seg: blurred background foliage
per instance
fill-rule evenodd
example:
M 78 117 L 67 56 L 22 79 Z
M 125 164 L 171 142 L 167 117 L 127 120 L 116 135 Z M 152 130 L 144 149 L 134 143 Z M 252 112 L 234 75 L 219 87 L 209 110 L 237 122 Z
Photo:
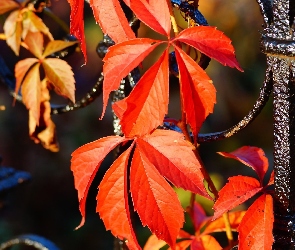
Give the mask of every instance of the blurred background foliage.
M 107 232 L 95 211 L 97 187 L 104 173 L 111 163 L 114 156 L 109 156 L 103 164 L 91 188 L 87 204 L 87 212 L 86 223 L 81 229 L 74 231 L 81 219 L 78 208 L 77 194 L 73 184 L 73 178 L 70 168 L 71 153 L 80 146 L 104 136 L 112 135 L 112 116 L 109 104 L 107 113 L 103 120 L 99 120 L 102 106 L 102 99 L 98 98 L 94 103 L 83 109 L 61 115 L 54 115 L 53 119 L 57 126 L 57 132 L 60 145 L 60 152 L 52 153 L 33 143 L 28 136 L 28 115 L 24 106 L 18 102 L 13 108 L 12 103 L 13 99 L 9 95 L 5 85 L 0 83 L 0 104 L 6 107 L 6 111 L 0 111 L 0 154 L 3 158 L 3 165 L 30 172 L 33 176 L 31 181 L 1 197 L 2 206 L 0 210 L 0 243 L 20 234 L 33 233 L 41 235 L 53 241 L 63 250 L 94 249 L 112 249 L 113 241 L 111 234 Z M 245 72 L 241 72 L 221 65 L 212 60 L 207 70 L 217 90 L 217 102 L 214 113 L 208 117 L 201 132 L 212 132 L 224 130 L 237 123 L 252 107 L 257 97 L 264 78 L 264 72 L 266 67 L 265 56 L 259 51 L 259 41 L 263 23 L 256 0 L 200 0 L 199 8 L 208 21 L 209 25 L 216 26 L 230 38 L 236 50 L 237 58 Z M 212 176 L 218 188 L 222 187 L 229 176 L 241 174 L 255 176 L 254 172 L 247 167 L 233 160 L 224 158 L 217 154 L 218 151 L 232 151 L 243 145 L 257 146 L 264 149 L 272 167 L 272 105 L 270 101 L 256 120 L 248 127 L 237 135 L 222 141 L 205 144 L 200 146 L 201 155 L 205 165 Z M 91 9 L 85 3 L 85 28 L 88 56 L 88 64 L 82 67 L 84 60 L 81 53 L 77 53 L 68 58 L 68 62 L 73 68 L 77 85 L 76 99 L 80 98 L 91 88 L 98 78 L 102 65 L 101 59 L 96 55 L 96 47 L 103 35 L 94 20 Z M 179 107 L 178 85 L 174 78 L 171 78 L 169 117 L 180 118 Z M 66 0 L 51 0 L 50 10 L 69 24 L 69 6 Z M 18 59 L 6 45 L 4 41 L 0 41 L 0 53 L 5 59 L 11 71 Z M 61 39 L 65 35 L 59 27 L 49 18 L 45 16 L 44 19 L 56 39 Z M 146 241 L 148 230 L 139 227 L 137 232 L 141 245 Z M 142 24 L 138 35 L 159 37 Z M 188 205 L 189 194 L 182 190 L 177 190 L 184 207 Z M 212 214 L 211 203 L 201 200 L 208 214 Z M 155 55 L 144 62 L 144 69 L 156 60 Z M 20 57 L 27 57 L 29 53 L 22 49 Z M 52 97 L 53 102 L 61 102 L 60 98 Z M 2 16 L 0 26 L 2 30 L 4 18 Z M 182 22 L 180 26 L 185 27 L 186 23 Z

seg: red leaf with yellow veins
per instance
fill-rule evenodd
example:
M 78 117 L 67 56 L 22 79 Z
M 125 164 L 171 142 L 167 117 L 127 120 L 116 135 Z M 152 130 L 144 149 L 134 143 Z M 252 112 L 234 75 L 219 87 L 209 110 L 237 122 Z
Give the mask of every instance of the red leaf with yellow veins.
M 78 191 L 79 207 L 82 217 L 82 220 L 78 228 L 84 225 L 85 217 L 85 210 L 86 200 L 88 193 L 89 188 L 102 162 L 108 153 L 112 150 L 118 145 L 127 140 L 123 137 L 115 136 L 108 136 L 110 137 L 105 137 L 90 143 L 84 145 L 79 148 L 72 153 L 71 165 L 71 169 L 74 175 L 75 187 Z
M 268 165 L 268 160 L 265 155 L 263 150 L 261 148 L 248 146 L 244 146 L 242 147 L 229 153 L 225 152 L 219 152 L 219 154 L 225 157 L 231 158 L 239 161 L 247 166 L 251 167 L 257 174 L 259 178 L 261 183 L 262 183 L 265 175 L 268 169 L 269 163 Z
M 125 241 L 130 250 L 141 249 L 137 242 L 135 234 L 132 227 L 129 211 L 127 184 L 127 173 L 128 161 L 132 146 L 131 146 L 116 159 L 110 168 L 106 173 L 104 177 L 99 186 L 99 191 L 97 197 L 97 211 L 102 219 L 105 225 L 107 230 L 111 230 L 112 234 L 117 237 Z
M 87 62 L 87 58 L 86 45 L 84 31 L 84 0 L 68 0 L 68 4 L 69 3 L 71 8 L 70 19 L 70 33 L 76 37 L 79 40 L 82 52 L 84 56 L 85 62 L 86 64 Z
M 16 2 L 12 0 L 1 0 L 0 3 L 0 15 L 1 15 L 7 12 L 20 7 L 20 5 Z
M 96 21 L 102 29 L 103 33 L 104 33 L 111 37 L 114 42 L 118 43 L 135 38 L 135 35 L 130 26 L 127 20 L 118 0 L 90 0 L 90 5 L 93 11 L 94 16 Z
M 131 164 L 130 177 L 130 188 L 135 210 L 137 211 L 143 225 L 147 225 L 150 229 L 158 238 L 166 241 L 169 245 L 173 247 L 180 229 L 182 227 L 184 220 L 183 210 L 179 201 L 177 195 L 173 189 L 161 175 L 152 163 L 148 159 L 145 154 L 141 152 L 141 149 L 136 147 Z
M 180 187 L 198 194 L 210 199 L 210 198 L 204 186 L 203 182 L 204 178 L 201 169 L 201 165 L 193 152 L 194 146 L 184 138 L 183 134 L 174 131 L 166 130 L 155 130 L 152 134 L 142 138 L 138 138 L 137 143 L 139 149 L 146 155 L 149 160 L 157 169 L 160 173 L 177 187 Z
M 16 63 L 15 68 L 15 74 L 16 82 L 15 89 L 15 93 L 18 94 L 20 87 L 24 79 L 24 78 L 28 71 L 33 65 L 33 64 L 38 63 L 38 59 L 34 58 L 27 58 L 25 59 L 20 61 Z
M 118 89 L 121 81 L 132 70 L 140 64 L 143 60 L 156 46 L 161 43 L 158 41 L 146 38 L 140 38 L 121 43 L 110 47 L 106 55 L 103 60 L 104 61 L 103 72 L 104 76 L 103 91 L 103 108 L 102 117 L 103 117 L 108 101 L 109 96 L 111 92 Z
M 173 40 L 176 42 L 182 42 L 187 44 L 195 48 L 206 55 L 218 61 L 222 64 L 233 68 L 234 67 L 241 71 L 243 71 L 239 65 L 236 59 L 235 55 L 234 48 L 231 43 L 231 40 L 220 31 L 214 27 L 206 26 L 195 26 L 197 27 L 188 28 L 179 33 L 179 35 Z
M 168 55 L 168 51 L 166 50 L 159 59 L 143 76 L 131 92 L 128 97 L 124 99 L 126 109 L 121 119 L 122 130 L 126 137 L 142 136 L 149 133 L 163 123 L 164 116 L 168 113 L 168 92 L 169 76 Z
M 50 82 L 53 86 L 56 92 L 57 93 L 61 95 L 65 96 L 70 99 L 74 104 L 75 102 L 75 80 L 73 76 L 73 73 L 70 66 L 64 61 L 60 59 L 56 58 L 48 58 L 43 60 L 42 65 L 44 69 L 46 77 Z
M 168 6 L 166 0 L 130 0 L 130 7 L 137 17 L 148 26 L 157 32 L 165 36 L 170 37 L 171 22 L 170 21 L 170 14 Z
M 175 53 L 179 69 L 180 81 L 180 87 L 182 98 L 183 105 L 183 109 L 186 115 L 186 119 L 192 130 L 195 138 L 196 138 L 202 124 L 205 120 L 208 115 L 213 112 L 214 105 L 216 102 L 216 90 L 210 79 L 204 70 L 190 57 L 179 48 L 175 46 Z
M 274 219 L 273 208 L 273 200 L 271 195 L 267 194 L 263 194 L 250 206 L 247 212 L 242 220 L 238 229 L 239 235 L 239 250 L 258 250 L 271 249 L 274 240 L 272 232 Z
M 229 178 L 226 184 L 219 192 L 219 197 L 215 203 L 213 207 L 215 211 L 213 218 L 213 220 L 217 219 L 224 213 L 230 210 L 244 202 L 256 194 L 264 188 L 260 184 L 258 180 L 254 178 L 245 176 L 235 176 Z
M 37 125 L 39 125 L 40 110 L 41 94 L 41 90 L 40 77 L 39 70 L 40 64 L 38 63 L 32 67 L 24 78 L 21 90 L 23 103 L 24 103 L 27 108 L 31 111 L 32 115 L 36 121 Z

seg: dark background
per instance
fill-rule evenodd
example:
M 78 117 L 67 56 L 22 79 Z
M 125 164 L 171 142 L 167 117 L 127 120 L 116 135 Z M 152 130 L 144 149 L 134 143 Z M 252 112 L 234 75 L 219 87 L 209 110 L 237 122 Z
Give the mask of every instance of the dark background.
M 112 249 L 113 239 L 110 233 L 105 231 L 103 224 L 95 212 L 95 199 L 98 184 L 104 173 L 113 160 L 111 154 L 103 164 L 92 186 L 87 202 L 86 223 L 80 230 L 74 231 L 81 219 L 78 208 L 77 194 L 73 184 L 73 178 L 70 168 L 71 153 L 80 146 L 104 136 L 112 134 L 112 116 L 109 108 L 103 120 L 99 120 L 102 107 L 102 99 L 98 98 L 94 103 L 87 107 L 79 110 L 61 115 L 56 115 L 52 117 L 56 124 L 60 149 L 59 153 L 52 153 L 31 141 L 28 135 L 28 118 L 27 111 L 21 103 L 12 106 L 13 99 L 8 93 L 6 86 L 0 82 L 0 104 L 6 107 L 6 111 L 0 111 L 0 154 L 3 158 L 3 165 L 30 172 L 32 176 L 31 181 L 9 192 L 2 200 L 4 205 L 0 210 L 0 243 L 20 234 L 31 233 L 41 235 L 53 241 L 63 250 L 94 249 Z M 213 132 L 226 129 L 235 124 L 251 109 L 256 99 L 264 77 L 265 63 L 265 56 L 259 52 L 259 40 L 262 21 L 256 1 L 252 0 L 235 1 L 231 0 L 208 0 L 200 2 L 200 9 L 211 25 L 217 27 L 232 39 L 236 52 L 237 58 L 244 71 L 243 73 L 231 68 L 225 67 L 216 62 L 212 61 L 206 72 L 212 79 L 217 90 L 217 103 L 214 114 L 210 115 L 202 128 L 202 132 Z M 272 106 L 270 101 L 257 119 L 248 127 L 237 135 L 223 141 L 205 144 L 200 147 L 201 155 L 207 168 L 218 187 L 221 187 L 229 176 L 240 174 L 255 176 L 254 172 L 247 167 L 233 160 L 223 158 L 215 152 L 222 151 L 231 151 L 245 145 L 257 146 L 264 149 L 270 161 L 272 168 Z M 98 42 L 102 39 L 102 35 L 92 16 L 92 12 L 86 3 L 85 8 L 85 30 L 87 43 L 88 61 L 86 66 L 80 67 L 84 62 L 81 53 L 72 56 L 67 60 L 73 68 L 75 75 L 77 92 L 75 96 L 77 100 L 85 94 L 97 80 L 101 69 L 101 61 L 95 51 Z M 52 5 L 49 9 L 69 24 L 69 6 L 66 0 L 51 0 Z M 171 81 L 169 115 L 179 119 L 179 107 L 178 88 L 176 83 Z M 18 59 L 6 45 L 4 41 L 0 41 L 0 53 L 5 59 L 12 71 Z M 56 39 L 61 39 L 63 34 L 51 19 L 44 18 Z M 159 37 L 153 32 L 148 30 L 145 26 L 141 25 L 139 36 L 146 36 Z M 188 204 L 189 193 L 177 189 L 184 207 Z M 144 244 L 147 236 L 147 230 L 138 228 L 139 243 Z M 212 214 L 211 204 L 202 200 L 208 214 Z M 145 68 L 155 60 L 156 55 L 143 64 Z M 21 58 L 29 55 L 26 51 L 21 50 Z M 53 97 L 54 102 L 60 102 L 59 98 Z M 2 17 L 0 25 L 2 30 L 4 18 Z

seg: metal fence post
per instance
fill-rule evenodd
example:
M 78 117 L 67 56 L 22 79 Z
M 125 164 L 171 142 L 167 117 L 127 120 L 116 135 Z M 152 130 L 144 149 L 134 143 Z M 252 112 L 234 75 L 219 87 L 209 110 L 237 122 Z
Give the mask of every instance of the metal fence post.
M 293 36 L 294 30 L 294 20 L 295 4 L 294 0 L 274 0 L 272 1 L 257 1 L 262 10 L 266 26 L 262 35 L 261 48 L 263 52 L 267 55 L 267 65 L 272 74 L 273 88 L 273 106 L 274 128 L 274 161 L 275 181 L 274 204 L 274 228 L 273 232 L 274 240 L 273 249 L 295 249 L 295 151 L 295 62 L 294 58 L 295 54 L 295 41 Z

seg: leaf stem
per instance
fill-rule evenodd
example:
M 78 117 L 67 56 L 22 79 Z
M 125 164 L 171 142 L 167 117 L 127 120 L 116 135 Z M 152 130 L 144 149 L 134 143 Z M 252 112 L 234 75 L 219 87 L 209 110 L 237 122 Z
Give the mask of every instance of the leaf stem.
M 168 8 L 169 6 L 170 18 L 172 26 L 175 36 L 177 36 L 179 33 L 178 27 L 175 17 L 173 10 L 173 8 L 170 0 L 167 0 Z

